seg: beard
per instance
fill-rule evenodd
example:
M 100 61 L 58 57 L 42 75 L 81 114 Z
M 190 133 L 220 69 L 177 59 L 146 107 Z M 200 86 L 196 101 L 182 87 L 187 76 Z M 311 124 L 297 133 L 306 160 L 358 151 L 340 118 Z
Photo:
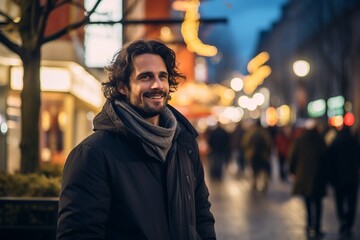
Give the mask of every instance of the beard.
M 144 106 L 144 108 L 141 108 L 137 106 L 135 106 L 130 103 L 129 103 L 139 115 L 146 119 L 147 118 L 155 117 L 156 116 L 161 114 L 165 109 L 167 105 L 167 102 L 165 102 L 163 106 L 159 108 L 153 109 L 155 108 L 150 107 L 147 105 Z
M 147 92 L 143 94 L 145 97 L 149 97 L 154 94 L 164 94 L 162 95 L 166 98 L 165 99 L 164 103 L 160 106 L 156 107 L 151 106 L 145 102 L 143 107 L 140 107 L 132 103 L 129 96 L 127 97 L 127 101 L 130 106 L 141 116 L 146 119 L 147 118 L 149 118 L 154 117 L 159 115 L 166 109 L 168 102 L 170 98 L 169 95 L 164 92 L 152 91 L 154 92 Z

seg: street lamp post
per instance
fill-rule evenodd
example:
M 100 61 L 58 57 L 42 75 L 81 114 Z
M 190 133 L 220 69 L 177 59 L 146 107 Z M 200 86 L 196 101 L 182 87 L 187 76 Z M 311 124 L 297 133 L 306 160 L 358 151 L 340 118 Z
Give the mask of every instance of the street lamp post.
M 300 81 L 298 80 L 296 84 L 295 92 L 294 97 L 295 95 L 295 101 L 297 116 L 298 119 L 305 118 L 307 117 L 307 110 L 308 96 L 307 85 L 304 81 Z M 303 78 L 307 76 L 309 74 L 310 70 L 310 65 L 307 61 L 303 60 L 298 60 L 293 63 L 293 70 L 296 76 Z

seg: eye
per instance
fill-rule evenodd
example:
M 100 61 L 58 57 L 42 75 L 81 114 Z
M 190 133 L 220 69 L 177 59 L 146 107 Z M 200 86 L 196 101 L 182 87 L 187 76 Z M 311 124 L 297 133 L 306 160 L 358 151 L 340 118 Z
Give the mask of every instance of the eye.
M 150 74 L 144 74 L 140 76 L 139 79 L 143 81 L 149 81 L 151 78 Z
M 168 74 L 167 74 L 163 73 L 165 74 L 161 74 L 160 73 L 159 78 L 163 80 L 168 80 Z

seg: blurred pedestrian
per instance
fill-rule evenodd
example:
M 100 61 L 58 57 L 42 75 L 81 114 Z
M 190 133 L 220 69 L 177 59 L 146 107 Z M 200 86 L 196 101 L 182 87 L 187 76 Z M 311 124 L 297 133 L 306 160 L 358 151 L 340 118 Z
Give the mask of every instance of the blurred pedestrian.
M 110 79 L 103 83 L 103 91 L 107 100 L 102 110 L 94 119 L 95 132 L 72 150 L 65 164 L 59 203 L 57 240 L 84 239 L 120 239 L 176 240 L 215 239 L 214 220 L 208 199 L 209 194 L 204 179 L 204 174 L 196 140 L 197 133 L 188 120 L 176 110 L 168 104 L 170 93 L 175 90 L 179 79 L 185 78 L 178 70 L 174 51 L 161 42 L 152 40 L 138 40 L 129 44 L 115 54 L 113 60 L 107 68 Z
M 252 185 L 253 189 L 263 192 L 267 190 L 270 173 L 270 159 L 272 147 L 272 142 L 271 137 L 269 132 L 261 126 L 260 120 L 257 120 L 253 126 L 249 129 L 246 132 L 243 139 L 243 143 L 245 150 L 245 156 L 248 160 L 252 169 Z
M 230 143 L 231 138 L 230 133 L 223 128 L 219 121 L 214 129 L 208 129 L 209 159 L 210 177 L 214 180 L 221 180 L 223 176 L 223 172 L 224 168 L 229 161 L 231 154 L 231 141 Z
M 324 156 L 326 149 L 326 145 L 321 135 L 316 128 L 317 123 L 315 119 L 308 119 L 305 123 L 305 127 L 306 129 L 298 139 L 294 143 L 291 148 L 289 155 L 289 171 L 293 179 L 293 194 L 300 195 L 303 197 L 306 210 L 306 232 L 308 236 L 322 237 L 324 234 L 321 230 L 322 206 L 322 199 L 326 193 L 326 177 L 325 173 L 326 169 L 324 165 Z
M 242 141 L 245 131 L 243 121 L 240 121 L 236 126 L 233 132 L 232 133 L 232 137 L 231 139 L 232 143 L 232 147 L 238 169 L 238 174 L 236 175 L 240 176 L 244 175 L 245 171 L 245 165 L 246 163 L 244 155 L 244 150 L 243 146 Z
M 287 174 L 288 170 L 287 161 L 286 161 L 292 140 L 292 129 L 290 125 L 280 127 L 275 135 L 275 144 L 277 149 L 277 153 L 279 166 L 279 174 L 281 181 L 287 181 Z
M 360 163 L 359 145 L 356 138 L 352 135 L 350 127 L 345 126 L 338 133 L 331 145 L 328 152 L 330 171 L 331 183 L 335 191 L 335 199 L 337 215 L 340 227 L 339 228 L 339 233 L 344 237 L 350 237 L 353 225 L 354 225 L 356 214 L 359 179 Z

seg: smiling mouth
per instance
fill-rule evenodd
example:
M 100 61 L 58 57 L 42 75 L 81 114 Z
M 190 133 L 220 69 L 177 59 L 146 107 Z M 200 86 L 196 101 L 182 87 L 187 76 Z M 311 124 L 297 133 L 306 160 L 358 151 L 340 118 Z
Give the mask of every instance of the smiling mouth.
M 163 92 L 147 92 L 149 93 L 145 93 L 144 96 L 144 97 L 152 99 L 161 99 L 165 97 L 167 95 Z
M 152 96 L 148 98 L 155 99 L 159 99 L 163 98 L 163 95 L 158 95 L 160 96 Z

